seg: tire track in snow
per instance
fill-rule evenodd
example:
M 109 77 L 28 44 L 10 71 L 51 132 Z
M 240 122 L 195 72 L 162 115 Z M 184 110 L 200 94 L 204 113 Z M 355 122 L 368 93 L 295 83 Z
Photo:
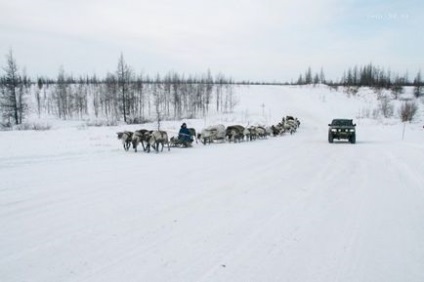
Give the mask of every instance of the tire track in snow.
M 326 281 L 371 281 L 398 281 L 402 280 L 415 281 L 421 281 L 423 277 L 418 280 L 407 278 L 406 273 L 413 273 L 414 263 L 409 266 L 405 267 L 399 257 L 407 257 L 409 253 L 417 252 L 413 246 L 408 246 L 401 242 L 401 238 L 410 236 L 411 225 L 406 218 L 413 218 L 417 221 L 423 217 L 407 206 L 423 200 L 422 186 L 418 184 L 423 181 L 421 174 L 416 168 L 411 168 L 410 164 L 406 163 L 401 144 L 393 144 L 381 144 L 372 148 L 375 150 L 367 150 L 368 154 L 357 158 L 351 171 L 357 176 L 355 184 L 357 191 L 355 195 L 358 205 L 356 209 L 352 209 L 352 216 L 348 218 L 346 226 L 346 239 L 344 251 L 335 255 L 339 261 L 336 265 L 337 275 Z M 369 167 L 370 165 L 380 167 L 386 167 L 386 172 L 381 175 L 370 175 L 368 171 L 379 171 Z M 416 211 L 424 210 L 421 203 L 421 208 L 417 208 Z M 389 271 L 386 266 L 390 265 Z
M 241 237 L 244 239 L 240 241 L 235 248 L 230 250 L 219 257 L 207 272 L 203 274 L 199 281 L 227 281 L 237 277 L 238 282 L 245 279 L 275 280 L 277 277 L 267 277 L 267 272 L 260 268 L 268 268 L 258 260 L 257 265 L 248 265 L 238 258 L 246 257 L 246 262 L 250 260 L 252 256 L 270 256 L 281 257 L 281 251 L 284 255 L 284 249 L 298 242 L 299 233 L 302 228 L 302 222 L 293 222 L 292 218 L 301 217 L 308 205 L 308 202 L 313 201 L 316 195 L 322 193 L 319 183 L 332 178 L 337 174 L 331 159 L 316 166 L 316 164 L 310 162 L 310 159 L 316 159 L 322 153 L 319 149 L 323 145 L 317 144 L 303 152 L 299 159 L 305 158 L 301 165 L 296 165 L 297 168 L 302 167 L 298 174 L 293 176 L 299 179 L 297 187 L 301 193 L 298 193 L 295 199 L 280 208 L 275 209 L 273 214 L 268 214 L 266 220 L 256 224 L 252 227 L 253 231 Z M 252 273 L 261 273 L 263 276 L 255 277 L 251 277 Z M 232 273 L 232 276 L 226 276 L 232 272 L 231 268 L 236 268 L 236 271 Z M 221 265 L 226 265 L 225 270 Z M 289 151 L 294 148 L 288 148 Z

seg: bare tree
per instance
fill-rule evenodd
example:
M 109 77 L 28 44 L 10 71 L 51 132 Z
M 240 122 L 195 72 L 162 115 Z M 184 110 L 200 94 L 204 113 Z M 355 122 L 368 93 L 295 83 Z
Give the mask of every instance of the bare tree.
M 162 91 L 162 86 L 160 82 L 160 76 L 158 75 L 156 79 L 156 83 L 154 83 L 153 88 L 153 95 L 155 111 L 157 123 L 157 130 L 160 130 L 161 122 L 162 118 L 161 109 L 161 104 L 163 101 L 161 93 Z
M 120 117 L 119 106 L 118 87 L 117 80 L 114 74 L 108 73 L 104 84 L 100 93 L 100 104 L 102 105 L 103 111 L 107 118 L 111 117 L 114 121 L 118 120 L 119 115 Z
M 37 81 L 37 88 L 35 92 L 35 96 L 37 105 L 37 112 L 39 119 L 41 115 L 41 93 L 40 95 L 42 88 L 43 90 L 43 80 L 40 78 L 38 78 Z
M 238 103 L 238 101 L 234 96 L 232 87 L 229 85 L 227 85 L 226 88 L 226 112 L 233 112 L 234 108 Z
M 412 121 L 415 115 L 418 110 L 418 105 L 414 102 L 404 102 L 401 106 L 400 111 L 400 115 L 402 122 L 411 121 Z
M 219 73 L 216 78 L 215 81 L 216 81 L 215 85 L 216 87 L 215 91 L 216 95 L 216 112 L 218 112 L 223 109 L 222 108 L 223 101 L 222 96 L 222 89 L 225 82 L 225 79 L 223 74 Z
M 403 86 L 402 86 L 404 83 L 403 78 L 397 76 L 391 87 L 391 91 L 395 98 L 396 99 L 398 99 L 399 95 L 403 93 Z
M 178 74 L 173 72 L 170 84 L 172 84 L 172 98 L 174 110 L 174 118 L 178 119 L 181 118 L 182 113 L 183 109 L 183 92 L 181 91 L 180 78 Z M 171 87 L 170 90 L 171 92 Z
M 69 94 L 69 85 L 65 77 L 65 72 L 63 66 L 61 66 L 59 70 L 59 72 L 54 92 L 54 99 L 56 106 L 57 113 L 59 118 L 65 119 L 69 116 L 70 110 L 70 100 L 68 96 Z
M 117 75 L 118 91 L 120 92 L 121 100 L 122 111 L 124 118 L 124 122 L 128 122 L 128 117 L 130 113 L 131 102 L 130 95 L 130 85 L 132 73 L 131 68 L 127 65 L 125 61 L 122 52 L 121 54 L 118 62 Z
M 385 118 L 389 118 L 389 117 L 393 116 L 394 111 L 394 107 L 391 102 L 389 97 L 385 96 L 382 96 L 379 101 L 379 105 L 381 112 Z
M 136 96 L 137 98 L 136 104 L 137 106 L 137 115 L 141 122 L 142 121 L 144 120 L 145 96 L 145 87 L 143 81 L 143 77 L 141 74 L 137 79 L 135 83 L 135 90 L 137 94 Z
M 210 105 L 213 88 L 214 83 L 213 78 L 211 74 L 211 72 L 208 68 L 206 79 L 206 84 L 205 103 L 205 108 L 204 106 L 205 111 L 203 112 L 204 116 L 209 110 L 209 105 Z
M 77 90 L 75 94 L 75 109 L 77 113 L 80 118 L 83 118 L 83 116 L 88 114 L 88 103 L 87 99 L 88 93 L 88 89 L 89 85 L 86 84 L 82 81 L 80 81 L 77 87 Z

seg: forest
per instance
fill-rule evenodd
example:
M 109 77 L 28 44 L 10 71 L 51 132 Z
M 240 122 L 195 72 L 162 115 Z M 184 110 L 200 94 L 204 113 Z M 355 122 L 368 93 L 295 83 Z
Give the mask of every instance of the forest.
M 117 66 L 116 72 L 107 74 L 104 78 L 99 78 L 95 75 L 91 76 L 82 76 L 78 78 L 67 75 L 62 66 L 56 79 L 38 77 L 34 82 L 24 73 L 20 72 L 12 53 L 7 56 L 7 65 L 3 68 L 5 73 L 0 78 L 0 109 L 3 127 L 21 124 L 25 118 L 28 108 L 28 100 L 34 101 L 36 112 L 39 117 L 45 115 L 52 116 L 62 119 L 85 119 L 89 114 L 89 110 L 92 110 L 95 117 L 113 124 L 120 120 L 128 124 L 137 123 L 142 123 L 153 120 L 158 121 L 162 120 L 201 117 L 211 111 L 220 113 L 231 112 L 237 102 L 233 94 L 231 79 L 219 74 L 213 77 L 209 69 L 205 74 L 185 76 L 174 72 L 170 72 L 163 76 L 157 75 L 153 78 L 137 74 L 125 61 L 123 55 L 120 56 Z
M 28 112 L 29 101 L 33 102 L 37 116 L 53 116 L 60 119 L 85 119 L 91 114 L 109 124 L 116 124 L 119 120 L 129 124 L 164 120 L 203 117 L 210 112 L 221 113 L 231 112 L 237 104 L 237 100 L 233 93 L 233 88 L 239 85 L 256 85 L 260 84 L 293 85 L 324 84 L 334 87 L 344 86 L 350 88 L 354 93 L 360 87 L 370 87 L 376 89 L 390 89 L 395 100 L 402 92 L 404 86 L 414 86 L 414 94 L 417 98 L 423 94 L 423 84 L 420 70 L 411 82 L 407 74 L 401 75 L 370 64 L 363 66 L 355 66 L 347 69 L 341 76 L 339 81 L 327 80 L 322 67 L 319 73 L 313 74 L 311 67 L 294 82 L 235 81 L 221 73 L 214 75 L 208 70 L 202 74 L 184 76 L 175 72 L 169 72 L 164 75 L 157 74 L 154 78 L 147 75 L 138 74 L 125 60 L 122 53 L 119 58 L 116 69 L 113 73 L 108 73 L 101 78 L 95 75 L 75 77 L 66 73 L 62 66 L 56 78 L 49 78 L 41 75 L 35 79 L 28 77 L 25 72 L 18 65 L 11 49 L 6 56 L 6 63 L 0 76 L 0 111 L 2 128 L 6 128 L 23 123 Z

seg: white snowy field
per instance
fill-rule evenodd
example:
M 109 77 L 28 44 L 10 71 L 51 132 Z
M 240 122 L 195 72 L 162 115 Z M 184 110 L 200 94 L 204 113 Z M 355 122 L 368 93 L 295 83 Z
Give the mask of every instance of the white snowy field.
M 61 281 L 300 281 L 424 282 L 424 137 L 422 105 L 416 121 L 404 126 L 397 118 L 373 120 L 360 117 L 376 108 L 376 98 L 364 90 L 352 97 L 325 87 L 253 86 L 236 88 L 239 103 L 234 113 L 200 120 L 183 120 L 198 130 L 215 123 L 232 124 L 276 124 L 284 115 L 294 115 L 303 122 L 297 133 L 250 142 L 203 145 L 199 143 L 188 149 L 172 148 L 161 153 L 125 152 L 116 137 L 116 131 L 155 127 L 154 123 L 140 126 L 87 127 L 75 122 L 55 122 L 49 131 L 13 131 L 0 133 L 0 281 L 56 282 Z M 344 142 L 327 143 L 328 124 L 332 118 L 353 118 L 357 125 L 357 145 Z M 175 136 L 182 121 L 163 122 L 162 127 Z

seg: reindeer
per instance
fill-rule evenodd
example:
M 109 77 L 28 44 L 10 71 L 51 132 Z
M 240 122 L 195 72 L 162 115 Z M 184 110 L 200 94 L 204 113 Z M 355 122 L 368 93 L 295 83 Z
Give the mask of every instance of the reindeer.
M 287 116 L 284 118 L 283 116 L 281 124 L 286 132 L 287 130 L 291 134 L 295 133 L 297 129 L 300 125 L 300 121 L 292 116 Z
M 161 152 L 163 151 L 164 145 L 165 144 L 169 145 L 168 146 L 168 151 L 170 151 L 170 146 L 169 142 L 168 135 L 165 131 L 154 131 L 150 134 L 148 134 L 148 140 L 146 148 L 147 153 L 148 152 L 150 152 L 150 147 L 153 147 L 158 154 L 159 150 L 159 144 L 163 145 L 162 146 Z
M 193 128 L 188 128 L 189 132 L 190 130 L 190 135 L 192 136 L 196 143 L 197 145 L 198 141 L 196 133 L 196 130 Z
M 225 131 L 225 126 L 221 124 L 217 125 L 211 126 L 202 130 L 202 132 L 197 135 L 197 137 L 204 145 L 209 144 L 210 144 L 215 140 L 223 140 L 225 139 L 226 129 Z
M 266 138 L 268 134 L 266 128 L 263 126 L 257 126 L 256 129 L 257 136 L 260 138 Z
M 284 128 L 282 124 L 280 123 L 276 124 L 278 125 L 272 125 L 270 129 L 271 129 L 272 135 L 275 136 L 282 135 L 284 132 Z
M 295 133 L 297 128 L 297 124 L 295 123 L 294 119 L 293 119 L 289 116 L 286 118 L 282 118 L 281 126 L 284 128 L 284 131 L 288 131 L 291 134 Z
M 245 135 L 246 141 L 252 141 L 252 135 L 250 129 L 251 128 L 248 128 L 246 127 L 243 132 L 244 137 Z
M 274 134 L 273 133 L 272 126 L 267 126 L 265 127 L 266 135 L 266 136 L 270 136 Z
M 134 133 L 132 137 L 132 142 L 133 148 L 137 153 L 137 148 L 140 142 L 143 148 L 143 151 L 146 151 L 146 146 L 145 148 L 144 142 L 146 142 L 147 143 L 149 136 L 153 132 L 145 129 L 140 129 L 142 130 L 136 130 Z
M 231 126 L 228 126 L 226 129 L 226 137 L 228 138 L 229 142 L 233 141 L 234 142 L 239 142 L 243 140 L 244 139 L 244 135 L 243 133 L 245 129 L 243 126 L 239 125 L 235 125 Z
M 117 136 L 119 140 L 122 140 L 122 143 L 125 151 L 128 151 L 129 148 L 132 140 L 133 132 L 129 131 L 126 131 L 122 132 L 117 132 Z

